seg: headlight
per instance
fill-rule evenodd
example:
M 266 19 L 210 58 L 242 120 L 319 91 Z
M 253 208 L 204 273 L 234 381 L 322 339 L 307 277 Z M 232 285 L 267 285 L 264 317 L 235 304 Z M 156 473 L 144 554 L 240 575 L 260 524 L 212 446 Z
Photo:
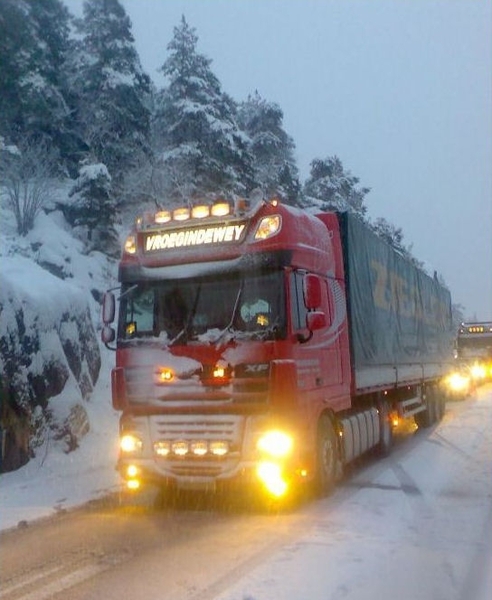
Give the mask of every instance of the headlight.
M 142 440 L 137 436 L 133 434 L 126 434 L 121 437 L 120 442 L 120 449 L 122 453 L 129 454 L 140 452 L 142 449 Z
M 473 378 L 477 379 L 481 379 L 485 378 L 486 374 L 486 371 L 484 366 L 479 364 L 474 364 L 471 369 L 471 374 Z
M 255 235 L 255 240 L 264 240 L 276 234 L 280 231 L 281 227 L 281 219 L 280 215 L 274 215 L 270 216 L 267 216 L 262 219 L 258 225 Z
M 291 453 L 293 445 L 293 441 L 292 437 L 284 432 L 275 430 L 264 433 L 259 439 L 257 443 L 257 450 L 274 458 L 282 458 L 287 456 Z
M 469 377 L 457 372 L 449 376 L 447 380 L 447 384 L 452 391 L 462 391 L 466 390 L 469 385 Z

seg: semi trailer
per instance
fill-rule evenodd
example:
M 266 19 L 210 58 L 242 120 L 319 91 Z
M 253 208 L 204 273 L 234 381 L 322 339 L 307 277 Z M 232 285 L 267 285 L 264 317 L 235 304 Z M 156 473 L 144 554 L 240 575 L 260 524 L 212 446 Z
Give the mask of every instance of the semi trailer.
M 168 488 L 215 491 L 232 485 L 247 485 L 277 499 L 309 486 L 324 494 L 331 490 L 346 465 L 371 449 L 386 455 L 391 449 L 393 428 L 397 419 L 412 418 L 423 428 L 442 418 L 445 406 L 444 381 L 454 358 L 450 292 L 376 235 L 356 214 L 331 212 L 315 214 L 282 203 L 276 198 L 250 205 L 246 200 L 202 202 L 139 216 L 124 245 L 119 270 L 120 289 L 104 293 L 102 340 L 117 353 L 112 375 L 112 404 L 121 413 L 118 469 L 128 489 L 138 490 L 147 484 Z

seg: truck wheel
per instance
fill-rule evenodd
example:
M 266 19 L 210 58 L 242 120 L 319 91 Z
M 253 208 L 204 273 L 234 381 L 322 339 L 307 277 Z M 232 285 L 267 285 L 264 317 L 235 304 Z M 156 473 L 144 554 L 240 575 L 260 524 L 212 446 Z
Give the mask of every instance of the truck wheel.
M 436 419 L 436 396 L 433 388 L 428 388 L 426 392 L 426 408 L 425 410 L 414 415 L 414 420 L 419 428 L 425 428 L 429 427 L 435 423 Z
M 332 490 L 335 484 L 337 469 L 338 457 L 336 436 L 332 422 L 328 416 L 324 415 L 319 420 L 317 436 L 317 468 L 316 485 L 318 494 L 322 496 L 328 495 Z
M 441 393 L 438 404 L 439 404 L 439 421 L 441 421 L 444 416 L 446 409 L 446 399 L 445 395 Z
M 393 444 L 393 431 L 390 416 L 390 411 L 388 402 L 384 401 L 381 401 L 378 406 L 380 433 L 380 440 L 378 445 L 376 446 L 377 452 L 380 456 L 388 456 L 391 452 Z
M 435 387 L 434 391 L 435 409 L 436 422 L 440 422 L 444 416 L 445 410 L 446 399 L 445 395 L 441 389 Z

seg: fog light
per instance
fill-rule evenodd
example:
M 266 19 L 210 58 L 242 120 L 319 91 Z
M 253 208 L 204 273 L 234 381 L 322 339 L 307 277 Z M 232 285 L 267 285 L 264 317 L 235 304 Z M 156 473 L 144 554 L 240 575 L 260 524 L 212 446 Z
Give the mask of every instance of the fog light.
M 126 471 L 126 477 L 130 478 L 134 478 L 138 475 L 139 471 L 138 467 L 135 465 L 131 464 L 127 466 Z
M 283 478 L 281 467 L 275 463 L 267 461 L 261 461 L 257 467 L 257 474 L 259 478 L 265 486 L 269 493 L 276 497 L 284 495 L 287 490 L 287 484 Z
M 136 479 L 131 479 L 126 482 L 126 485 L 129 490 L 136 490 L 140 488 L 140 481 Z

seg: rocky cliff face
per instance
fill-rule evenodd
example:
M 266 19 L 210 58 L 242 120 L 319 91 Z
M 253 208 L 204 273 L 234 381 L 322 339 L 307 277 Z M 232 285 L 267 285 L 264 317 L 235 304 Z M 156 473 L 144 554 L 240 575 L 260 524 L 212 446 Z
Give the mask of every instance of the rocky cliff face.
M 101 364 L 99 347 L 88 304 L 90 291 L 86 293 L 68 280 L 61 280 L 25 257 L 3 257 L 0 280 L 0 471 L 13 470 L 25 463 L 47 437 L 63 444 L 66 452 L 75 448 L 81 435 L 88 431 L 89 424 L 85 416 L 84 406 L 98 377 Z

